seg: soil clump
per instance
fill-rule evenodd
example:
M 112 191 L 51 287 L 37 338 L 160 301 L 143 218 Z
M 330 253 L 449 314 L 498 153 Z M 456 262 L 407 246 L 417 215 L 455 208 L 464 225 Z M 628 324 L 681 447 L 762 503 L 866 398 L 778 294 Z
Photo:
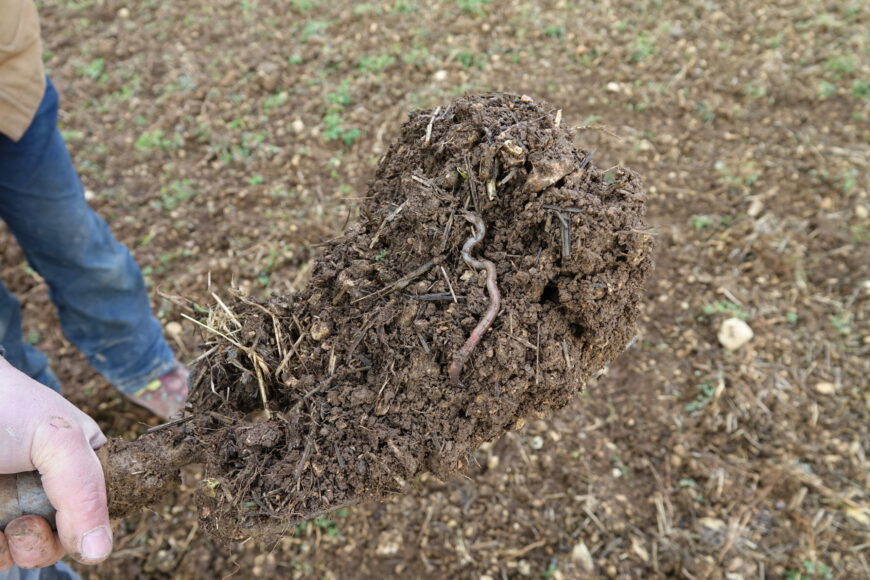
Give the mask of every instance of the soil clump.
M 643 222 L 645 196 L 638 175 L 620 166 L 606 171 L 596 167 L 592 153 L 574 145 L 572 131 L 554 108 L 524 96 L 498 93 L 458 98 L 445 107 L 412 113 L 378 167 L 357 222 L 321 250 L 307 291 L 263 300 L 242 296 L 215 306 L 207 320 L 205 353 L 196 369 L 191 399 L 192 417 L 153 435 L 163 445 L 194 449 L 206 468 L 197 500 L 205 529 L 225 539 L 279 533 L 300 520 L 363 500 L 400 492 L 425 471 L 441 479 L 461 471 L 480 444 L 522 424 L 524 418 L 562 407 L 585 387 L 586 381 L 612 361 L 632 339 L 645 280 L 651 268 L 652 239 Z M 480 328 L 497 294 L 501 301 L 490 328 Z M 458 363 L 458 380 L 451 380 L 447 370 Z M 466 344 L 467 361 L 455 357 Z

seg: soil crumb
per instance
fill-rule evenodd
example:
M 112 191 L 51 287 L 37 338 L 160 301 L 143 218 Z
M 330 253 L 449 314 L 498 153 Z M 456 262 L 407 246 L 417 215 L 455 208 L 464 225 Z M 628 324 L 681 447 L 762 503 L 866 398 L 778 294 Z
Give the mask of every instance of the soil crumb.
M 399 137 L 380 162 L 357 223 L 322 249 L 306 292 L 260 300 L 241 295 L 215 307 L 208 319 L 206 354 L 196 368 L 191 400 L 193 419 L 177 427 L 174 441 L 195 441 L 206 468 L 198 496 L 204 528 L 218 537 L 229 539 L 281 533 L 296 522 L 355 502 L 400 492 L 425 471 L 441 479 L 461 471 L 479 445 L 521 425 L 525 417 L 560 408 L 583 390 L 587 380 L 617 357 L 633 336 L 644 283 L 651 269 L 652 238 L 643 221 L 645 199 L 639 177 L 626 168 L 598 169 L 590 151 L 574 145 L 572 131 L 555 108 L 524 96 L 498 93 L 463 97 L 433 110 L 412 112 Z M 485 262 L 492 262 L 501 308 L 460 370 L 460 385 L 450 380 L 447 370 L 494 300 Z M 477 217 L 486 229 L 482 241 L 474 242 Z

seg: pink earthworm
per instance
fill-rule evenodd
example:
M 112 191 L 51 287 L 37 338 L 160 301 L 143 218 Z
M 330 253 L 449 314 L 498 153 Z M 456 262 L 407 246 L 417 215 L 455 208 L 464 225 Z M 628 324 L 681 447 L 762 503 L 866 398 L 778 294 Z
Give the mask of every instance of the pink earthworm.
M 483 239 L 486 233 L 486 227 L 481 217 L 473 213 L 463 212 L 463 217 L 475 226 L 475 233 L 467 239 L 463 246 L 461 255 L 465 263 L 476 270 L 486 269 L 487 275 L 486 285 L 490 301 L 488 309 L 468 338 L 464 345 L 455 353 L 448 371 L 448 375 L 453 385 L 459 387 L 464 387 L 460 380 L 461 370 L 486 331 L 490 328 L 499 311 L 501 299 L 496 280 L 496 269 L 494 264 L 487 260 L 477 260 L 470 255 L 471 249 Z

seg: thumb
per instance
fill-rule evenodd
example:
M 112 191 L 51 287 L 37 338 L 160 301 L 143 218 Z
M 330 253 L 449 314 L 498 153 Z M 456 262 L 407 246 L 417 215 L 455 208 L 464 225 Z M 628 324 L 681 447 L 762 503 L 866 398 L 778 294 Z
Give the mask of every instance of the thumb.
M 50 416 L 34 435 L 31 457 L 34 465 L 41 473 L 43 487 L 50 501 L 57 511 L 56 520 L 59 538 L 64 548 L 74 559 L 87 564 L 100 562 L 110 554 L 112 547 L 112 534 L 108 513 L 105 482 L 102 467 L 92 447 L 104 444 L 105 438 L 95 423 L 87 416 L 73 409 L 72 417 Z

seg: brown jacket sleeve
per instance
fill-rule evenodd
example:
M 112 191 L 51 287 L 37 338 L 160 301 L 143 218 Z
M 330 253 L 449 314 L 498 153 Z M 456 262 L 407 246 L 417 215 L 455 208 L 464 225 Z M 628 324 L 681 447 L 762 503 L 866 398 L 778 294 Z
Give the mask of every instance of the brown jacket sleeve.
M 45 84 L 39 23 L 37 10 L 33 0 L 0 0 L 0 132 L 15 140 L 19 140 L 30 124 L 44 94 Z

